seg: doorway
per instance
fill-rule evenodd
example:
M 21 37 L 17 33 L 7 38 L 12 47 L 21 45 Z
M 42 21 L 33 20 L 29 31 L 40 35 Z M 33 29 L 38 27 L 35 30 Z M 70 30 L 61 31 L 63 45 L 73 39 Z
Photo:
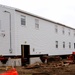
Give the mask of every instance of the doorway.
M 30 64 L 29 56 L 30 52 L 30 45 L 21 45 L 21 53 L 22 57 L 21 60 L 22 62 L 22 66 L 25 66 L 26 64 Z

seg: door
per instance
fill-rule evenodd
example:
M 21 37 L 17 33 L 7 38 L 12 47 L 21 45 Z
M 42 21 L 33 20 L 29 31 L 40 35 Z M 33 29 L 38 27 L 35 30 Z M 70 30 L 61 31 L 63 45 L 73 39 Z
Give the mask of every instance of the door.
M 26 66 L 25 65 L 30 63 L 29 57 L 30 51 L 30 45 L 21 45 L 21 50 L 22 60 L 21 58 L 22 62 L 22 66 Z

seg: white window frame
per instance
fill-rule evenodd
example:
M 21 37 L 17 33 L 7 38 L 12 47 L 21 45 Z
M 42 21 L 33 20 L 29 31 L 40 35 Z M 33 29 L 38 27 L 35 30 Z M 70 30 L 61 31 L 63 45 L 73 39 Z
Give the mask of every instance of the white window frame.
M 74 44 L 74 50 L 75 48 L 75 42 Z
M 58 41 L 55 41 L 56 45 L 56 48 L 58 48 Z
M 71 42 L 69 42 L 69 48 L 71 48 Z
M 59 26 L 55 25 L 55 32 L 58 33 L 58 27 Z
M 70 29 L 69 29 L 68 33 L 70 36 L 71 32 Z
M 26 25 L 26 16 L 22 15 L 21 16 L 21 25 L 24 26 Z
M 63 40 L 63 48 L 65 48 L 65 42 Z
M 62 33 L 65 34 L 65 28 L 63 27 Z
M 74 31 L 74 37 L 75 35 L 75 29 Z
M 35 28 L 38 29 L 39 29 L 39 19 L 35 19 Z
M 0 21 L 0 31 L 1 29 L 1 19 Z

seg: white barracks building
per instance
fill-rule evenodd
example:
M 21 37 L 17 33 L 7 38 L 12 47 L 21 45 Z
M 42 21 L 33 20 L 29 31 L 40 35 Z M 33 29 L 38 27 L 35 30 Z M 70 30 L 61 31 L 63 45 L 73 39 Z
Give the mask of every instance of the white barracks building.
M 26 64 L 24 63 L 30 64 L 36 62 L 41 61 L 39 57 L 45 55 L 51 56 L 58 55 L 68 55 L 75 51 L 75 29 L 64 25 L 56 22 L 54 22 L 50 20 L 40 17 L 24 11 L 17 9 L 6 6 L 0 5 L 0 58 L 1 56 L 0 61 L 1 59 L 0 63 L 0 67 L 4 62 L 6 66 L 7 65 L 11 65 L 13 64 L 17 66 L 20 66 Z M 10 59 L 7 60 L 7 58 L 9 58 L 10 56 Z M 15 64 L 13 63 L 17 63 Z

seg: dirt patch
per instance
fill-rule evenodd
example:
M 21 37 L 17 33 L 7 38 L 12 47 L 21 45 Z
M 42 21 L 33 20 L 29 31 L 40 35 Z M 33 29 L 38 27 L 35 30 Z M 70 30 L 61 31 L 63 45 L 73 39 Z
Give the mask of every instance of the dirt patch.
M 53 62 L 46 64 L 42 64 L 38 67 L 28 69 L 24 67 L 16 67 L 17 71 L 18 71 L 19 75 L 75 75 L 75 64 L 69 64 L 65 66 L 66 65 L 60 65 L 63 63 L 57 62 Z
M 63 63 L 62 62 L 58 62 L 54 61 L 56 62 L 51 62 L 47 64 L 41 64 L 43 63 L 39 64 L 38 63 L 38 67 L 36 64 L 20 67 L 15 67 L 19 75 L 75 75 L 75 64 L 69 64 L 63 65 Z M 3 69 L 1 70 L 0 68 L 0 73 L 7 71 Z

